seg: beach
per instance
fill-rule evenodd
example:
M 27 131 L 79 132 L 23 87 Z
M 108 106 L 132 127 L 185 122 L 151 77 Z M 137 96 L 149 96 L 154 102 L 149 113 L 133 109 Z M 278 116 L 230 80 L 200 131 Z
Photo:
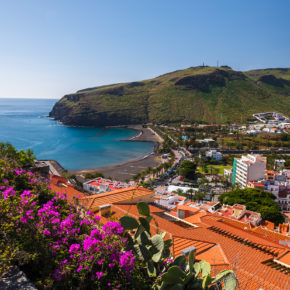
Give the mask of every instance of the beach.
M 90 173 L 99 172 L 103 173 L 105 177 L 111 177 L 112 179 L 121 180 L 119 181 L 131 180 L 134 175 L 150 166 L 154 167 L 158 166 L 161 162 L 161 158 L 160 154 L 156 153 L 156 151 L 163 140 L 157 135 L 149 128 L 144 128 L 140 125 L 134 125 L 130 126 L 127 126 L 127 128 L 133 129 L 139 132 L 136 136 L 128 140 L 123 141 L 138 142 L 152 142 L 154 145 L 154 152 L 148 155 L 125 163 L 107 167 L 103 168 L 99 168 L 87 170 L 70 171 L 71 174 L 81 175 L 86 173 Z

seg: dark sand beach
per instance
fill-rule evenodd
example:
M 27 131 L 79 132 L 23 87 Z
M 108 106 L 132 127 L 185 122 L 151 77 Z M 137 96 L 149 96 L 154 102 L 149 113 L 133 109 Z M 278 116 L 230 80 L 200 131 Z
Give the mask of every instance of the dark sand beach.
M 121 164 L 108 167 L 104 168 L 99 168 L 87 170 L 72 171 L 69 173 L 81 175 L 80 174 L 99 172 L 103 173 L 107 177 L 111 177 L 114 179 L 122 181 L 131 180 L 134 175 L 150 166 L 154 167 L 158 166 L 161 162 L 160 154 L 157 154 L 156 151 L 160 144 L 163 140 L 148 128 L 144 128 L 140 125 L 136 125 L 132 126 L 126 126 L 139 132 L 136 136 L 130 139 L 124 141 L 139 142 L 150 142 L 154 143 L 154 152 L 147 156 Z

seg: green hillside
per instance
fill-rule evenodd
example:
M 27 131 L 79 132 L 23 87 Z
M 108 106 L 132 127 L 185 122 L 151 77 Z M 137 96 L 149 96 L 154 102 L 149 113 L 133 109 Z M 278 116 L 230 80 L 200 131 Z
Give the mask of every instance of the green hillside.
M 65 96 L 57 102 L 50 114 L 50 116 L 69 125 L 99 126 L 110 125 L 122 125 L 146 123 L 174 122 L 186 119 L 194 121 L 199 121 L 223 123 L 228 122 L 243 122 L 255 112 L 271 111 L 275 110 L 290 116 L 290 69 L 276 69 L 254 70 L 246 72 L 235 71 L 228 67 L 192 67 L 187 69 L 168 73 L 155 78 L 143 81 L 110 85 L 86 89 Z

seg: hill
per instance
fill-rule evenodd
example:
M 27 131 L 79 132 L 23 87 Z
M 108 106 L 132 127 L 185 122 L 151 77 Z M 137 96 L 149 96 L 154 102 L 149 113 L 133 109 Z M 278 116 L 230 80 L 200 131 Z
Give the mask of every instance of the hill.
M 226 66 L 217 68 L 213 67 L 201 66 L 171 72 L 152 79 L 136 82 L 116 84 L 85 89 L 72 94 L 66 95 L 56 103 L 49 115 L 67 125 L 95 126 L 140 124 L 150 122 L 156 123 L 167 122 L 177 122 L 185 119 L 193 121 L 215 122 L 220 123 L 233 122 L 242 123 L 255 112 L 276 111 L 289 115 L 290 111 L 290 69 L 286 68 L 255 70 L 245 72 L 235 71 Z

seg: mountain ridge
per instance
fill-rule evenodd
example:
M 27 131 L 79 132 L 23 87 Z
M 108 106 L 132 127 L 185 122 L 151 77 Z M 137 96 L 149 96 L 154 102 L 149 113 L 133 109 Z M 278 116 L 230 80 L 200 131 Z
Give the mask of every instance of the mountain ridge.
M 218 67 L 198 66 L 167 73 L 151 79 L 140 81 L 106 85 L 79 90 L 75 93 L 66 95 L 56 103 L 49 115 L 67 125 L 96 126 L 129 125 L 133 124 L 175 122 L 184 120 L 222 123 L 231 122 L 243 122 L 255 112 L 274 110 L 289 115 L 290 109 L 290 68 L 276 68 L 252 70 L 244 72 L 232 70 L 229 66 Z

